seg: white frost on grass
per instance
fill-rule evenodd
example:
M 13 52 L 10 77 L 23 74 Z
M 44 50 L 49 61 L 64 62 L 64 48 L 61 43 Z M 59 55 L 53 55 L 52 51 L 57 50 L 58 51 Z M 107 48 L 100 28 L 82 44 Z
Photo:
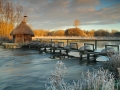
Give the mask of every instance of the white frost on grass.
M 46 89 L 47 90 L 117 90 L 119 89 L 115 89 L 115 81 L 113 75 L 112 77 L 112 73 L 109 73 L 108 70 L 101 69 L 97 70 L 94 69 L 93 72 L 90 72 L 89 69 L 86 73 L 82 73 L 82 79 L 78 80 L 77 82 L 75 81 L 72 82 L 72 84 L 66 83 L 64 80 L 64 76 L 67 69 L 64 64 L 63 62 L 58 61 L 56 64 L 55 70 L 51 72 L 51 74 L 49 78 L 48 79 L 48 84 L 45 85 Z

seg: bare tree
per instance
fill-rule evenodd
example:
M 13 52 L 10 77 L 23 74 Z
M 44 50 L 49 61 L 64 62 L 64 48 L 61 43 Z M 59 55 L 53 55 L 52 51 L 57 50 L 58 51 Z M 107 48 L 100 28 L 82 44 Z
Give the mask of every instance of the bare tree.
M 10 32 L 13 30 L 14 26 L 15 26 L 19 23 L 20 23 L 22 15 L 22 10 L 23 12 L 22 6 L 21 6 L 18 4 L 16 4 L 10 1 L 11 2 L 5 1 L 7 2 L 4 1 L 3 3 L 3 0 L 0 0 L 0 33 L 1 31 L 0 35 L 9 37 Z
M 0 34 L 1 36 L 4 32 L 2 28 L 3 25 L 2 21 L 3 23 L 3 14 L 4 16 L 3 12 L 4 14 L 3 9 L 3 0 L 0 0 Z
M 74 25 L 76 29 L 80 24 L 80 22 L 77 18 L 74 22 Z

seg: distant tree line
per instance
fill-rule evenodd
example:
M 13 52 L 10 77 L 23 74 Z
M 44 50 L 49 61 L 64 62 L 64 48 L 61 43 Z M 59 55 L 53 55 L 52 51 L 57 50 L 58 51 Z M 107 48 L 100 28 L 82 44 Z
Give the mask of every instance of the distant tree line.
M 91 37 L 99 37 L 97 36 L 102 37 L 111 37 L 109 36 L 116 37 L 120 37 L 120 32 L 117 30 L 112 30 L 110 31 L 102 29 L 96 30 L 82 30 L 79 28 L 68 28 L 70 29 L 62 30 L 56 30 L 52 31 L 48 30 L 33 30 L 33 31 L 36 37 L 37 36 L 75 36 L 88 37 L 86 36 Z
M 120 31 L 116 30 L 111 30 L 111 32 L 110 32 L 107 30 L 99 29 L 101 30 L 98 30 L 94 32 L 94 36 L 98 36 L 105 37 L 106 36 L 107 37 L 111 36 L 116 37 L 120 37 Z
M 73 22 L 74 28 L 69 28 L 65 30 L 56 30 L 52 31 L 46 30 L 33 30 L 36 37 L 37 36 L 74 36 L 89 37 L 99 37 L 97 36 L 102 37 L 108 37 L 112 36 L 115 37 L 119 37 L 120 36 L 120 32 L 117 30 L 112 30 L 110 31 L 102 29 L 96 30 L 82 30 L 79 28 L 77 27 L 80 25 L 80 21 L 78 19 L 74 20 L 74 24 Z

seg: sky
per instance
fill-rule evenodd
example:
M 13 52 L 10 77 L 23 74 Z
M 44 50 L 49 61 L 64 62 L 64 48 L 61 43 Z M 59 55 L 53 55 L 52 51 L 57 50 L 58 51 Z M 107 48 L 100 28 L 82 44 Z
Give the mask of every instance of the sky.
M 27 23 L 31 25 L 33 29 L 37 29 L 52 30 L 60 30 L 60 29 L 64 30 L 68 28 L 74 28 L 74 24 L 73 26 L 74 20 L 78 19 L 80 22 L 79 28 L 80 28 L 83 30 L 92 30 L 92 29 L 96 30 L 101 29 L 110 30 L 114 29 L 115 30 L 119 30 L 120 32 L 120 0 L 12 0 L 14 3 L 18 2 L 22 5 L 24 10 L 24 14 L 28 16 L 28 21 Z

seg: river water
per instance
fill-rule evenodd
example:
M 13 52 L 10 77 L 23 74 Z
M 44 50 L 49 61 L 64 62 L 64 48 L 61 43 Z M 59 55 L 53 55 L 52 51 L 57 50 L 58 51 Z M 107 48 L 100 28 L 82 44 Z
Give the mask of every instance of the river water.
M 53 71 L 57 62 L 57 61 L 61 61 L 66 64 L 64 65 L 67 67 L 67 71 L 64 78 L 65 78 L 65 82 L 69 82 L 70 84 L 73 80 L 77 80 L 79 79 L 82 72 L 86 72 L 88 69 L 92 71 L 93 68 L 98 69 L 102 66 L 104 62 L 98 62 L 95 64 L 91 63 L 93 64 L 88 65 L 85 63 L 81 64 L 79 61 L 79 58 L 64 59 L 60 60 L 56 58 L 57 59 L 52 59 L 50 58 L 52 54 L 45 53 L 39 54 L 37 50 L 27 49 L 4 49 L 0 48 L 0 90 L 45 90 L 45 85 L 47 82 L 47 80 L 50 75 L 51 71 Z M 77 53 L 73 53 L 73 55 L 79 54 Z

